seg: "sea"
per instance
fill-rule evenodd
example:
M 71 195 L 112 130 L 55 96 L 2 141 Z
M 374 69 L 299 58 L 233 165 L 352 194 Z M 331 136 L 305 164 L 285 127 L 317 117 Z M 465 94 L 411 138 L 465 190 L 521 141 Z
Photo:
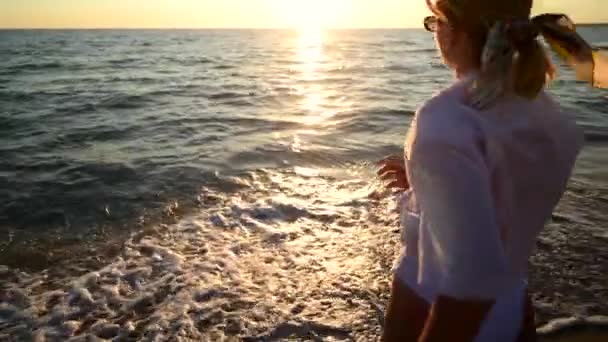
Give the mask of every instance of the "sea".
M 432 35 L 421 30 L 387 30 L 0 30 L 0 341 L 282 341 L 373 341 L 380 335 L 393 265 L 400 249 L 396 196 L 386 190 L 376 175 L 377 161 L 388 155 L 400 155 L 410 121 L 419 105 L 453 80 L 437 53 Z M 539 324 L 561 317 L 608 315 L 608 92 L 576 81 L 571 70 L 564 67 L 548 89 L 584 129 L 586 141 L 568 190 L 540 239 L 531 263 L 531 286 Z M 608 47 L 608 26 L 586 26 L 579 30 L 594 45 Z

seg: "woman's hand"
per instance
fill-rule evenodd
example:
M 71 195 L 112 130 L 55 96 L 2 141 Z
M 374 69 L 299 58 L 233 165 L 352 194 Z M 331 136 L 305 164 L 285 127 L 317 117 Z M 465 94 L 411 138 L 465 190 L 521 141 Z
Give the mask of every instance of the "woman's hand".
M 407 176 L 405 167 L 404 158 L 399 156 L 390 156 L 381 160 L 377 164 L 380 168 L 377 173 L 380 178 L 384 181 L 390 182 L 385 186 L 390 189 L 395 189 L 398 191 L 405 191 L 409 189 L 410 185 Z

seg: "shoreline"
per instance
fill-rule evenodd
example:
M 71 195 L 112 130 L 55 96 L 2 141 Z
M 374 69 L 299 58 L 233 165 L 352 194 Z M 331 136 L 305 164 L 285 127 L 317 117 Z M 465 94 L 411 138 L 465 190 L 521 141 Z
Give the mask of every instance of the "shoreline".
M 343 340 L 374 340 L 381 332 L 383 308 L 388 298 L 391 269 L 401 248 L 394 199 L 387 197 L 365 201 L 360 197 L 361 203 L 333 214 L 317 211 L 332 202 L 314 205 L 305 212 L 301 207 L 280 205 L 281 211 L 261 206 L 259 201 L 273 192 L 262 181 L 253 185 L 253 193 L 235 196 L 218 193 L 206 193 L 206 203 L 215 203 L 201 212 L 188 215 L 173 225 L 161 224 L 127 240 L 115 258 L 94 269 L 83 269 L 77 277 L 68 272 L 56 279 L 49 278 L 50 272 L 25 273 L 9 269 L 1 270 L 4 282 L 0 294 L 1 331 L 16 336 L 30 336 L 29 331 L 59 340 L 65 336 L 85 336 L 90 333 L 105 336 L 156 336 L 161 340 L 169 340 L 182 333 L 191 340 L 233 338 L 258 342 L 269 337 L 290 337 L 305 341 L 310 336 Z M 608 316 L 608 289 L 605 285 L 608 263 L 602 252 L 608 244 L 608 237 L 602 237 L 605 219 L 597 201 L 586 189 L 569 190 L 553 218 L 540 238 L 538 250 L 532 259 L 530 286 L 537 314 L 537 327 L 570 316 L 579 317 Z M 309 188 L 304 196 L 311 202 L 332 191 L 327 186 L 339 188 L 348 183 L 328 179 L 319 184 L 321 189 Z M 574 325 L 561 329 L 559 335 L 581 330 Z M 309 182 L 313 179 L 289 177 L 285 181 Z

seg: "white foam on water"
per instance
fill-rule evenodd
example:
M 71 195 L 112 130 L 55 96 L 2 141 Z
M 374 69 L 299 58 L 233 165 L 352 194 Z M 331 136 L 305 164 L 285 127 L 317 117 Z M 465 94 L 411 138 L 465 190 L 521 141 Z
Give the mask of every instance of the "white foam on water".
M 48 279 L 45 272 L 30 274 L 0 267 L 0 275 L 10 280 L 3 284 L 0 300 L 0 339 L 55 341 L 84 341 L 93 337 L 121 341 L 131 340 L 158 341 L 283 340 L 288 339 L 326 341 L 377 340 L 381 330 L 383 307 L 389 294 L 390 271 L 399 250 L 398 217 L 395 198 L 377 192 L 378 186 L 371 175 L 333 172 L 329 175 L 320 172 L 318 177 L 303 176 L 293 171 L 285 172 L 263 170 L 239 179 L 247 188 L 239 193 L 227 194 L 203 189 L 200 195 L 204 208 L 172 225 L 160 225 L 136 234 L 125 243 L 120 255 L 102 268 L 62 279 Z M 547 246 L 561 246 L 565 228 L 572 235 L 578 222 L 574 216 L 555 216 L 569 226 L 550 226 L 551 233 L 542 239 Z M 554 277 L 553 247 L 535 256 L 542 277 L 549 273 L 555 281 L 551 285 L 564 292 L 564 282 Z M 576 307 L 556 305 L 554 301 L 564 297 L 562 291 L 551 297 L 535 297 L 538 311 L 555 314 Z M 572 254 L 564 260 L 578 257 Z M 543 288 L 550 288 L 545 280 Z M 598 287 L 595 292 L 606 291 Z
M 248 183 L 250 191 L 229 195 L 203 190 L 202 196 L 214 204 L 174 225 L 160 225 L 147 235 L 134 237 L 126 243 L 119 257 L 103 268 L 72 279 L 63 279 L 64 284 L 53 291 L 45 291 L 46 283 L 35 275 L 21 275 L 10 287 L 14 295 L 0 306 L 0 338 L 10 336 L 35 337 L 50 341 L 93 336 L 106 339 L 181 340 L 220 340 L 227 337 L 253 340 L 293 338 L 300 339 L 349 340 L 355 337 L 374 339 L 380 328 L 376 309 L 384 303 L 394 255 L 398 250 L 397 218 L 394 202 L 389 198 L 379 201 L 366 198 L 371 188 L 366 181 L 334 178 L 301 178 L 293 172 L 284 174 L 264 170 L 240 181 Z

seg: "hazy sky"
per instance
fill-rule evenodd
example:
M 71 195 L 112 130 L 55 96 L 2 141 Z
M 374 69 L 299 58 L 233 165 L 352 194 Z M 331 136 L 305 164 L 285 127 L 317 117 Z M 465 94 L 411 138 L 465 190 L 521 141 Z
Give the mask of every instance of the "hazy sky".
M 41 28 L 105 28 L 109 27 L 122 28 L 171 27 L 175 28 L 224 27 L 260 28 L 265 27 L 323 26 L 342 27 L 419 27 L 423 16 L 427 14 L 424 0 L 0 0 L 0 27 Z M 579 22 L 608 22 L 608 0 L 536 0 L 536 11 L 558 11 L 567 13 Z

